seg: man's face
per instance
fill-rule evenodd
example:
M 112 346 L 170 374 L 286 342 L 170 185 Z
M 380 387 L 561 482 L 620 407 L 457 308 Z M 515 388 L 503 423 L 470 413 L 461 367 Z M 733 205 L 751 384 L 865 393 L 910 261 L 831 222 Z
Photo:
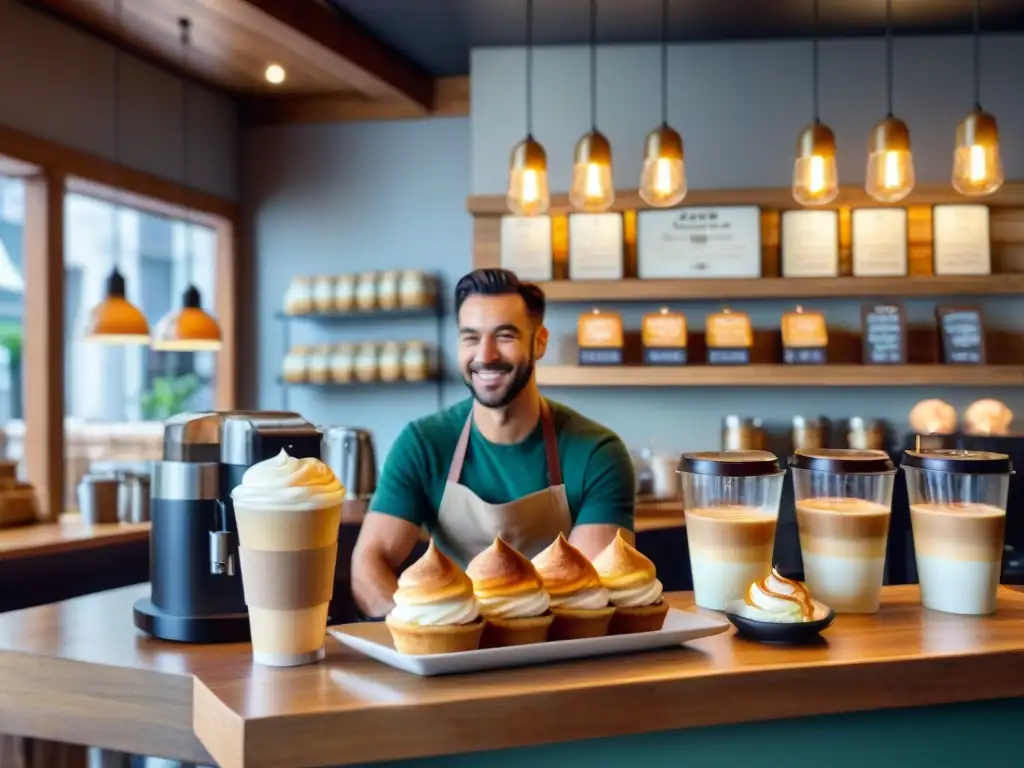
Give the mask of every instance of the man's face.
M 533 374 L 535 361 L 543 356 L 547 342 L 547 330 L 530 319 L 525 302 L 520 295 L 480 295 L 471 296 L 463 304 L 459 312 L 459 362 L 465 382 L 477 401 L 486 407 L 499 408 L 509 405 L 530 381 Z

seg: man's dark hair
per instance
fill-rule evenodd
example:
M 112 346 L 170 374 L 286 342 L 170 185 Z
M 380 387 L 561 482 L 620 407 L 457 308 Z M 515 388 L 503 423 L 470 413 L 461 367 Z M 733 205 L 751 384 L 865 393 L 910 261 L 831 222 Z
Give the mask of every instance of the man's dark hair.
M 527 282 L 521 282 L 514 272 L 506 269 L 485 268 L 475 270 L 463 276 L 458 282 L 455 289 L 455 309 L 457 314 L 468 297 L 475 295 L 519 295 L 524 299 L 529 317 L 539 324 L 544 320 L 546 304 L 545 296 L 541 288 L 535 284 Z

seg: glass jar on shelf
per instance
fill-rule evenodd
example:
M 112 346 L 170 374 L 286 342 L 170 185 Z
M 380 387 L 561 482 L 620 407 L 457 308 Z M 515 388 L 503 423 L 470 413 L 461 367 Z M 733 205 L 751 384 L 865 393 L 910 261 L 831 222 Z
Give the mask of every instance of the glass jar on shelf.
M 406 343 L 402 354 L 402 377 L 407 381 L 423 381 L 432 377 L 434 372 L 431 351 L 423 341 L 414 340 Z
M 373 382 L 378 380 L 379 373 L 378 366 L 378 345 L 374 342 L 364 342 L 358 348 L 355 355 L 354 364 L 354 376 L 357 381 L 365 383 Z
M 399 285 L 399 298 L 401 307 L 407 309 L 426 309 L 434 304 L 436 290 L 432 276 L 420 270 L 406 270 L 401 273 Z
M 341 313 L 351 312 L 355 307 L 356 280 L 354 275 L 349 274 L 338 275 L 335 282 L 334 305 L 334 311 Z
M 304 383 L 307 379 L 307 370 L 309 355 L 309 347 L 302 345 L 295 345 L 285 355 L 282 365 L 282 378 L 289 383 Z
M 309 314 L 313 308 L 313 280 L 308 277 L 299 276 L 292 279 L 285 293 L 283 302 L 285 314 L 292 315 Z
M 351 382 L 353 375 L 355 355 L 355 345 L 348 342 L 343 342 L 334 347 L 330 360 L 330 376 L 332 382 L 340 384 L 346 384 Z
M 371 311 L 377 308 L 378 300 L 378 276 L 376 272 L 367 272 L 359 275 L 356 282 L 355 297 L 355 303 L 358 310 L 365 311 Z
M 312 302 L 314 310 L 321 313 L 328 313 L 334 311 L 335 291 L 335 278 L 332 276 L 319 276 L 313 281 L 312 294 Z
M 399 287 L 400 289 L 400 272 L 396 270 L 387 270 L 380 273 L 377 285 L 377 303 L 380 309 L 385 310 L 393 310 L 399 308 L 400 304 Z
M 388 341 L 381 345 L 378 358 L 378 367 L 380 380 L 386 382 L 391 382 L 398 381 L 402 375 L 402 351 L 401 346 L 398 342 Z
M 307 375 L 309 383 L 318 384 L 327 384 L 330 380 L 330 370 L 331 346 L 327 344 L 321 344 L 314 347 L 309 357 Z

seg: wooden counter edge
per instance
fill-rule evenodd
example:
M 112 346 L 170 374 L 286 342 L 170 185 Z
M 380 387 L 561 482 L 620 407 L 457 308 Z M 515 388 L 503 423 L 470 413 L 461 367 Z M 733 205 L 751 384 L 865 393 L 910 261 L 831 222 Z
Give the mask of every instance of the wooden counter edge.
M 150 533 L 150 523 L 112 523 L 98 524 L 93 531 L 83 524 L 52 522 L 4 529 L 0 529 L 0 560 L 5 560 L 52 555 L 139 542 L 148 540 Z M 38 535 L 41 526 L 53 531 L 52 537 L 39 540 Z M 19 543 L 19 539 L 24 540 L 24 544 Z
M 914 658 L 872 663 L 798 666 L 765 670 L 734 669 L 675 679 L 624 681 L 620 684 L 531 693 L 489 700 L 454 700 L 428 705 L 374 706 L 337 713 L 311 713 L 243 720 L 198 679 L 194 688 L 194 719 L 196 735 L 222 768 L 273 768 L 355 764 L 443 755 L 671 730 L 873 710 L 947 704 L 1024 696 L 1024 650 Z
M 0 733 L 12 733 L 24 737 L 91 746 L 137 754 L 152 755 L 201 764 L 212 764 L 213 759 L 189 727 L 194 680 L 191 674 L 165 673 L 11 652 L 0 652 Z

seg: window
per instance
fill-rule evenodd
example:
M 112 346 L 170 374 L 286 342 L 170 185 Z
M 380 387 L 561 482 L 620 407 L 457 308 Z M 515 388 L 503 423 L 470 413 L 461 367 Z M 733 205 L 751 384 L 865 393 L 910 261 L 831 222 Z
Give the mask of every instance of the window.
M 19 461 L 23 458 L 24 422 L 24 396 L 22 355 L 24 336 L 25 289 L 23 251 L 23 239 L 25 200 L 25 184 L 17 177 L 0 175 L 0 425 L 3 429 L 2 452 L 5 457 Z
M 184 411 L 214 408 L 216 353 L 209 352 L 185 353 L 155 351 L 145 345 L 119 346 L 83 342 L 82 332 L 91 309 L 104 299 L 108 276 L 115 265 L 126 279 L 127 298 L 141 310 L 153 328 L 163 315 L 180 305 L 183 292 L 191 282 L 200 290 L 205 308 L 213 309 L 216 267 L 216 232 L 210 228 L 142 211 L 78 193 L 67 193 L 65 200 L 65 376 L 66 498 L 71 499 L 80 476 L 90 470 L 132 465 L 161 456 L 162 420 Z

